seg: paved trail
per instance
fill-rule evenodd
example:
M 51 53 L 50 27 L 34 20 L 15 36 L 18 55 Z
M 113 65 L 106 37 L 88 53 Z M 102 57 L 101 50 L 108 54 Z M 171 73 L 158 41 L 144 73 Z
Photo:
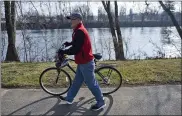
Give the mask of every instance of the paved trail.
M 181 85 L 161 85 L 157 86 L 151 86 L 129 87 L 121 87 L 117 92 L 105 97 L 106 103 L 107 105 L 105 109 L 96 112 L 89 110 L 91 104 L 95 102 L 91 93 L 87 88 L 82 88 L 79 92 L 74 101 L 73 105 L 68 105 L 63 101 L 56 97 L 51 96 L 46 93 L 40 89 L 1 89 L 1 114 L 4 115 L 104 115 L 160 115 L 181 115 Z

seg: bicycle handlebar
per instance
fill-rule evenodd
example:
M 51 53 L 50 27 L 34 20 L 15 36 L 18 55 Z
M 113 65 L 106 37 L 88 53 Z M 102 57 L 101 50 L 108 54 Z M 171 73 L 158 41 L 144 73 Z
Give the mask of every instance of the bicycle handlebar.
M 66 48 L 66 47 L 63 43 L 58 50 L 61 49 L 62 50 Z M 66 58 L 68 61 L 76 61 L 74 59 Z M 94 59 L 95 65 L 96 63 L 97 62 L 95 58 Z M 57 52 L 58 52 L 58 51 L 57 50 Z
M 70 59 L 70 58 L 67 60 L 72 61 L 76 61 L 74 59 Z
M 62 50 L 66 48 L 66 47 L 63 43 L 58 50 L 57 49 L 57 53 L 60 49 Z

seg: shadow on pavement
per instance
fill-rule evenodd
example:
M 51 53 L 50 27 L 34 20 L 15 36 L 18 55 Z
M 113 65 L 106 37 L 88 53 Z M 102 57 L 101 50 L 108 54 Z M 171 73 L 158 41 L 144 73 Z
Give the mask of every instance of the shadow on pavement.
M 16 110 L 9 114 L 10 115 L 16 115 L 18 113 L 22 112 L 22 110 L 25 110 L 25 114 L 21 114 L 24 115 L 28 116 L 31 115 L 64 115 L 100 115 L 102 112 L 102 115 L 107 115 L 111 108 L 113 104 L 113 97 L 110 95 L 104 96 L 108 101 L 106 103 L 106 107 L 104 109 L 97 111 L 93 111 L 89 109 L 91 105 L 92 105 L 95 100 L 94 98 L 89 99 L 85 101 L 83 100 L 86 98 L 82 97 L 80 98 L 78 102 L 75 102 L 71 105 L 66 104 L 66 103 L 58 98 L 59 97 L 52 96 L 46 97 L 42 99 L 35 101 Z M 53 98 L 55 98 L 57 99 L 57 103 L 56 101 L 55 105 L 49 107 L 53 107 L 45 110 L 44 112 L 37 111 L 38 109 L 35 111 L 34 112 L 28 109 L 30 108 L 27 107 L 31 107 L 35 106 L 40 105 L 40 107 L 45 107 L 39 104 L 39 103 L 44 101 L 45 99 L 46 101 Z M 39 113 L 34 113 L 37 112 Z M 64 102 L 65 104 L 63 104 Z M 49 105 L 48 103 L 47 105 Z
M 9 114 L 7 115 L 10 116 L 8 115 L 13 115 L 18 112 L 29 107 L 31 107 L 31 105 L 33 105 L 37 104 L 37 103 L 42 101 L 45 100 L 53 98 L 55 98 L 55 96 L 49 96 L 44 98 L 43 98 L 39 100 L 37 100 L 20 108 L 16 110 Z M 31 111 L 30 111 L 25 114 L 28 115 L 26 116 L 31 115 Z M 60 104 L 58 103 L 62 100 L 60 100 L 54 105 Z M 23 114 L 22 113 L 22 115 L 23 115 Z
M 51 115 L 99 115 L 102 111 L 103 115 L 107 115 L 107 114 L 110 110 L 113 104 L 113 97 L 110 95 L 104 97 L 109 99 L 109 105 L 107 102 L 106 106 L 107 105 L 105 109 L 102 109 L 98 111 L 94 111 L 90 110 L 90 107 L 93 102 L 94 100 L 94 98 L 89 99 L 82 103 L 79 103 L 84 99 L 86 98 L 81 98 L 79 102 L 75 102 L 71 105 L 65 104 L 60 104 L 57 106 L 55 106 L 46 113 L 43 115 L 47 115 L 47 114 L 52 111 L 55 112 Z M 89 107 L 85 107 L 86 104 L 86 106 L 88 105 Z

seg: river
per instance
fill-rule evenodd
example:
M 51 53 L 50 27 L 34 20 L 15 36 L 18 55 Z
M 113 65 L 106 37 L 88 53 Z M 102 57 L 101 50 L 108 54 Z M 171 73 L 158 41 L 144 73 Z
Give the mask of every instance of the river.
M 130 27 L 128 28 L 121 28 L 121 31 L 123 39 L 125 57 L 128 59 L 144 59 L 147 57 L 153 57 L 160 56 L 161 53 L 166 55 L 162 56 L 168 58 L 170 57 L 180 57 L 181 49 L 181 41 L 179 36 L 175 28 L 176 27 Z M 67 41 L 71 41 L 72 29 L 49 29 L 45 30 L 27 30 L 23 31 L 19 30 L 16 31 L 16 45 L 19 56 L 21 61 L 29 60 L 38 61 L 46 61 L 54 59 L 55 52 L 60 46 L 63 42 Z M 115 60 L 115 54 L 113 45 L 112 38 L 109 28 L 88 28 L 88 31 L 91 38 L 93 50 L 94 53 L 102 53 L 103 57 L 102 60 Z M 7 46 L 7 35 L 5 31 L 3 31 L 2 42 L 5 46 L 1 46 L 2 48 L 2 61 L 5 57 Z M 25 51 L 28 54 L 26 59 Z M 26 46 L 26 51 L 24 46 Z

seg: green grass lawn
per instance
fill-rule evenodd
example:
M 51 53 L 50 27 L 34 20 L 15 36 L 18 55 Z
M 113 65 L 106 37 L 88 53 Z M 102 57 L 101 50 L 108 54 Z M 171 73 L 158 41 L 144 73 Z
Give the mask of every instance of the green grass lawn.
M 98 62 L 100 66 L 101 64 L 112 65 L 116 67 L 121 73 L 123 78 L 123 85 L 135 85 L 156 84 L 177 83 L 181 82 L 181 59 L 161 59 L 157 60 L 142 60 L 138 61 L 134 60 L 128 61 L 108 61 Z M 39 83 L 39 79 L 41 72 L 45 69 L 51 67 L 55 67 L 54 62 L 42 63 L 18 63 L 12 62 L 14 63 L 1 63 L 1 81 L 2 87 L 30 87 L 34 88 L 36 87 L 40 87 Z M 72 72 L 70 77 L 74 78 L 74 74 Z M 74 67 L 76 67 L 75 63 L 70 64 Z M 64 69 L 69 72 L 71 72 L 66 68 Z

